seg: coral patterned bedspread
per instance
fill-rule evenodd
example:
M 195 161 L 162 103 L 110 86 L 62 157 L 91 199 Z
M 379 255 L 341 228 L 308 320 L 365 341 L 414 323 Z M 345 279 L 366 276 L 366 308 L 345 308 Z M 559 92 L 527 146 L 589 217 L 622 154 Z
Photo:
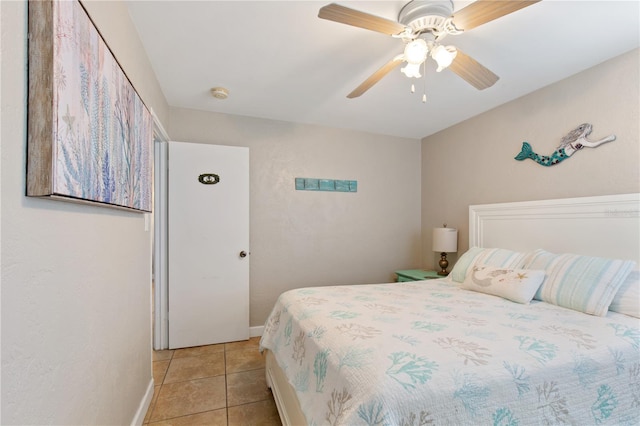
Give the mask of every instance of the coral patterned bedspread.
M 309 425 L 365 425 L 494 424 L 504 425 L 547 424 L 640 424 L 640 332 L 638 319 L 610 312 L 604 317 L 596 317 L 537 301 L 523 305 L 496 297 L 464 290 L 444 279 L 403 283 L 305 288 L 288 291 L 280 296 L 266 323 L 260 346 L 271 350 L 295 391 Z

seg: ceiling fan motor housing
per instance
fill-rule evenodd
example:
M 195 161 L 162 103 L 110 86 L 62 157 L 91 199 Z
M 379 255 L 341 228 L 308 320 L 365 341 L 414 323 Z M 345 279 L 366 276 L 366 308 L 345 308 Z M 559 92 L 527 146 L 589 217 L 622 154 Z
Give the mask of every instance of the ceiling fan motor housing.
M 398 21 L 402 24 L 413 29 L 417 33 L 430 32 L 434 30 L 441 32 L 445 25 L 445 21 L 453 14 L 453 4 L 451 0 L 413 0 L 404 6 L 401 10 L 398 17 Z

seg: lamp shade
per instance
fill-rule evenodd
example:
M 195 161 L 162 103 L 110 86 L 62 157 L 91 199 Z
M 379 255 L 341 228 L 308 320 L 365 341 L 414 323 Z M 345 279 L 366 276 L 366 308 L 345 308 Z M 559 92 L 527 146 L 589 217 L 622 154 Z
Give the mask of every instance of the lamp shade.
M 436 252 L 446 253 L 447 252 L 457 252 L 457 237 L 458 233 L 457 229 L 444 227 L 446 228 L 433 228 L 433 239 L 432 250 Z

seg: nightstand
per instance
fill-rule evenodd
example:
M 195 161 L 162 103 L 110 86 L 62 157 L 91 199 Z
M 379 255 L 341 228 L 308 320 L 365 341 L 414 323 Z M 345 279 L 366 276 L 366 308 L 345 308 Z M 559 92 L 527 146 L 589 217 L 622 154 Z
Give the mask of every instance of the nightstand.
M 438 275 L 436 271 L 429 271 L 417 269 L 415 270 L 399 270 L 394 272 L 397 276 L 397 282 L 404 282 L 424 280 L 443 278 L 445 278 L 445 276 Z

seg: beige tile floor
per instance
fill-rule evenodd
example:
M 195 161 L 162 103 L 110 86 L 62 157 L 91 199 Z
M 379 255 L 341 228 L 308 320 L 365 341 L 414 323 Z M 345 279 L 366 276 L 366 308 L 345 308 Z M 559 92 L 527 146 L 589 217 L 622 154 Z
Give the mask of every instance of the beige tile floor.
M 153 371 L 155 386 L 152 402 L 144 420 L 144 425 L 155 426 L 165 426 L 208 425 L 215 426 L 272 425 L 282 425 L 271 392 L 266 386 L 264 357 L 259 351 L 259 338 L 253 338 L 247 341 L 205 346 L 175 350 L 155 351 L 153 355 Z

